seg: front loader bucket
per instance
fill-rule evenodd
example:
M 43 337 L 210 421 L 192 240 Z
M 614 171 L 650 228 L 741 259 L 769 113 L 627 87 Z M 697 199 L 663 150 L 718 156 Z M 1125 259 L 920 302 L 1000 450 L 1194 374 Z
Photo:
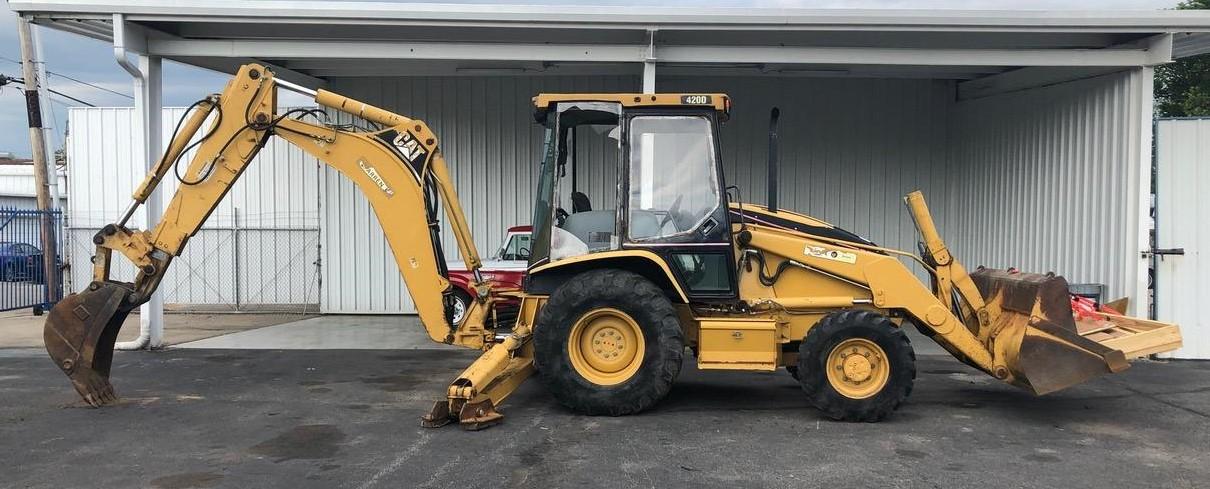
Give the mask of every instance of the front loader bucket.
M 1074 321 L 1067 281 L 1058 276 L 989 269 L 980 269 L 970 275 L 988 307 L 989 321 L 976 334 L 991 346 L 996 363 L 993 375 L 1040 395 L 1060 390 L 1083 382 L 1102 374 L 1119 372 L 1129 367 L 1125 354 L 1120 350 L 1106 346 L 1081 336 Z
M 97 407 L 116 403 L 118 399 L 109 380 L 113 351 L 117 335 L 127 316 L 139 304 L 131 299 L 134 294 L 127 284 L 94 282 L 84 293 L 72 294 L 58 303 L 50 310 L 44 329 L 45 346 L 52 359 L 71 380 L 76 390 L 89 405 Z

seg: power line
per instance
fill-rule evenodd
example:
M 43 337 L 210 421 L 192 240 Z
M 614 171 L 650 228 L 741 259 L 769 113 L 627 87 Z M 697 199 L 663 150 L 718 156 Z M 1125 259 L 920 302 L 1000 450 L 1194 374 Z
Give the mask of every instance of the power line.
M 59 77 L 63 78 L 88 86 L 130 99 L 134 98 L 133 96 L 87 82 L 76 79 L 69 76 L 47 70 L 47 73 Z
M 63 74 L 48 70 L 46 70 L 46 73 L 59 77 L 99 90 L 131 99 L 133 99 L 133 96 L 123 93 L 101 86 L 74 78 Z M 0 56 L 0 59 L 6 60 L 15 63 L 19 65 L 22 64 L 21 62 L 4 56 Z
M 89 107 L 96 107 L 95 105 L 90 103 L 58 91 L 54 89 L 48 89 L 51 93 L 71 100 Z M 8 77 L 4 75 L 0 74 L 0 87 L 4 86 L 11 82 L 12 83 L 25 84 L 23 79 Z

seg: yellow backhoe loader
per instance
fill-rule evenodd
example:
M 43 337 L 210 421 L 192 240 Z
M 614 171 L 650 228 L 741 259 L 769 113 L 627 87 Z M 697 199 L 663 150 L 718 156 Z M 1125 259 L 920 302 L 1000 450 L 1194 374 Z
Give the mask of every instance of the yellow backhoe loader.
M 503 419 L 496 407 L 535 371 L 557 401 L 585 415 L 625 415 L 649 409 L 668 393 L 690 351 L 700 369 L 771 371 L 784 367 L 797 377 L 813 405 L 835 420 L 882 420 L 904 401 L 913 387 L 915 355 L 902 327 L 916 327 L 962 361 L 1001 380 L 1041 395 L 1126 367 L 1130 358 L 1176 349 L 1181 339 L 1177 326 L 1107 314 L 1075 321 L 1065 280 L 1056 276 L 983 269 L 968 273 L 942 241 L 920 192 L 904 199 L 922 238 L 919 255 L 885 248 L 822 221 L 778 208 L 774 184 L 770 186 L 767 207 L 740 202 L 737 188 L 726 186 L 720 159 L 719 124 L 729 116 L 730 100 L 725 94 L 543 94 L 534 98 L 535 117 L 546 133 L 533 216 L 533 245 L 523 290 L 493 290 L 479 275 L 480 262 L 436 135 L 422 122 L 324 90 L 314 91 L 277 79 L 265 66 L 244 65 L 222 92 L 197 102 L 178 125 L 164 155 L 133 194 L 133 204 L 120 220 L 96 233 L 93 282 L 53 307 L 45 326 L 46 349 L 87 403 L 98 407 L 118 400 L 109 380 L 114 340 L 128 313 L 151 297 L 171 264 L 270 137 L 282 137 L 339 171 L 361 189 L 380 221 L 423 326 L 434 341 L 483 350 L 483 354 L 451 383 L 445 395 L 420 422 L 430 428 L 457 421 L 467 429 L 482 429 Z M 458 324 L 452 321 L 452 295 L 439 236 L 441 206 L 478 291 Z M 182 183 L 154 230 L 135 230 L 125 224 L 169 172 Z M 378 126 L 364 131 L 326 123 L 326 113 L 317 109 L 275 110 L 279 87 L 310 95 L 320 107 L 346 112 Z M 504 296 L 521 304 L 515 324 L 501 325 L 490 311 Z M 131 284 L 110 279 L 116 253 L 136 265 L 138 272 Z M 198 153 L 182 172 L 177 161 L 194 146 Z M 924 285 L 905 263 L 915 263 L 932 279 Z M 585 157 L 581 148 L 598 148 L 606 157 Z

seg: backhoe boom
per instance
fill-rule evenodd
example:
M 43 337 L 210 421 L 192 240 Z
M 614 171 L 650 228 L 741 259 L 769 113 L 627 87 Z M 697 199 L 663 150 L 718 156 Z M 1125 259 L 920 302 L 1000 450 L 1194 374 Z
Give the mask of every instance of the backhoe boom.
M 134 193 L 131 206 L 118 222 L 104 227 L 95 237 L 94 278 L 85 291 L 69 296 L 52 309 L 44 330 L 47 350 L 89 404 L 97 406 L 117 401 L 108 379 L 114 340 L 129 312 L 149 299 L 158 287 L 173 259 L 181 254 L 190 238 L 195 235 L 271 136 L 280 136 L 340 172 L 361 189 L 379 220 L 424 327 L 434 341 L 474 348 L 491 346 L 495 334 L 487 328 L 487 314 L 494 300 L 489 285 L 479 278 L 480 261 L 435 135 L 424 123 L 326 91 L 313 92 L 274 79 L 272 72 L 259 65 L 244 65 L 222 92 L 195 103 L 190 114 L 179 124 L 163 158 L 155 165 Z M 452 324 L 450 310 L 451 290 L 439 235 L 438 200 L 442 203 L 464 261 L 475 274 L 476 299 L 470 303 L 463 324 Z M 296 109 L 282 114 L 275 113 L 277 85 L 311 93 L 319 105 L 352 113 L 384 128 L 373 132 L 356 132 L 300 120 L 306 116 L 324 115 L 315 110 Z M 154 228 L 144 231 L 127 228 L 127 220 L 171 171 L 181 184 Z M 110 277 L 114 252 L 127 257 L 139 270 L 132 283 L 113 281 Z M 195 157 L 181 172 L 176 161 L 193 146 L 199 147 Z M 208 121 L 212 121 L 199 140 L 189 143 Z

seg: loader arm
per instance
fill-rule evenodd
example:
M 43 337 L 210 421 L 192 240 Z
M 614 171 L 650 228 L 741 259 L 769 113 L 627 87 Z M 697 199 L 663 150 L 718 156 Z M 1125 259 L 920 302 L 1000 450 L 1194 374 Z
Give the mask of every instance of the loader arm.
M 108 378 L 115 338 L 129 312 L 151 298 L 172 263 L 226 195 L 270 137 L 278 135 L 348 177 L 364 193 L 378 219 L 427 333 L 435 341 L 479 349 L 491 342 L 493 332 L 487 327 L 486 314 L 495 298 L 479 274 L 480 261 L 435 135 L 424 123 L 326 91 L 314 92 L 274 79 L 272 72 L 257 64 L 244 65 L 220 95 L 213 95 L 195 104 L 190 115 L 179 124 L 165 154 L 137 188 L 131 205 L 119 222 L 105 226 L 93 239 L 96 246 L 92 281 L 86 290 L 68 297 L 52 308 L 44 330 L 47 350 L 87 403 L 97 406 L 117 401 Z M 463 259 L 474 275 L 473 286 L 477 293 L 460 325 L 451 323 L 451 289 L 439 239 L 438 200 L 443 204 Z M 275 110 L 278 85 L 312 94 L 319 105 L 348 112 L 384 127 L 374 132 L 355 132 L 293 118 L 318 115 L 316 110 L 297 109 L 278 115 Z M 143 231 L 128 228 L 125 223 L 171 171 L 181 183 L 155 228 Z M 111 279 L 114 252 L 126 257 L 138 270 L 132 284 Z M 192 146 L 198 146 L 197 154 L 183 171 L 177 170 L 176 160 Z M 214 120 L 198 142 L 189 143 L 211 116 Z
M 913 323 L 956 358 L 1003 381 L 1040 395 L 1064 389 L 1102 374 L 1119 372 L 1129 367 L 1128 359 L 1156 352 L 1169 351 L 1181 345 L 1178 327 L 1101 313 L 1095 331 L 1113 326 L 1127 333 L 1116 336 L 1085 336 L 1074 321 L 1067 281 L 1056 275 L 981 268 L 971 273 L 953 256 L 939 234 L 921 193 L 915 191 L 904 198 L 921 237 L 921 256 L 853 241 L 804 232 L 767 223 L 750 226 L 740 241 L 758 256 L 762 251 L 783 257 L 793 257 L 795 267 L 852 284 L 862 292 L 852 297 L 771 297 L 752 301 L 757 307 L 774 302 L 787 311 L 867 304 Z M 917 260 L 934 278 L 933 288 L 924 285 L 902 261 L 905 256 Z

